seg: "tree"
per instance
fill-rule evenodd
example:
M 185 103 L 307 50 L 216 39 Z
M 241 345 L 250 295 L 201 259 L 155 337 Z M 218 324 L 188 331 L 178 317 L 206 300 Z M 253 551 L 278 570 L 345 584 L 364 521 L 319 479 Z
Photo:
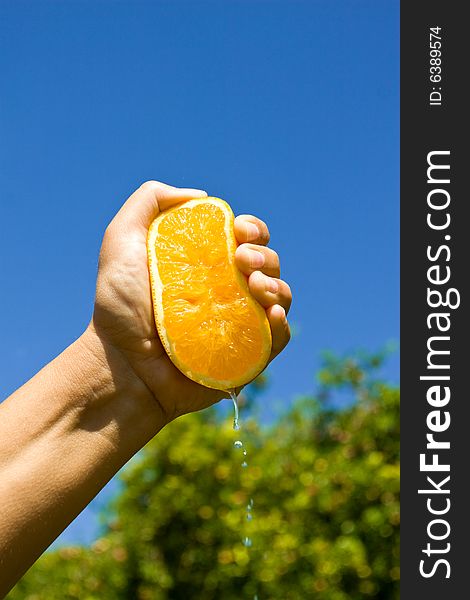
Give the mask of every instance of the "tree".
M 180 599 L 288 599 L 357 600 L 372 597 L 385 600 L 398 599 L 399 507 L 399 389 L 381 382 L 376 375 L 382 355 L 349 357 L 340 360 L 328 355 L 319 376 L 320 385 L 317 397 L 305 397 L 295 403 L 274 425 L 261 427 L 252 420 L 245 421 L 241 437 L 247 452 L 248 468 L 241 468 L 242 450 L 232 446 L 238 435 L 216 410 L 184 416 L 165 428 L 123 472 L 124 489 L 114 502 L 105 534 L 89 548 L 71 547 L 46 553 L 8 596 L 11 600 Z M 342 409 L 331 407 L 331 398 L 338 389 L 350 399 Z M 252 540 L 251 548 L 241 542 L 246 536 Z M 246 509 L 252 498 L 253 509 Z

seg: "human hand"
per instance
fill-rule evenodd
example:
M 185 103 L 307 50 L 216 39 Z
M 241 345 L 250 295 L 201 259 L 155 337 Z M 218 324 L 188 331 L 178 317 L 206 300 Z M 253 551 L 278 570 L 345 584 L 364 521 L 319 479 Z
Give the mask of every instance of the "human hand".
M 188 379 L 170 361 L 161 343 L 155 326 L 148 269 L 146 244 L 148 228 L 159 212 L 185 200 L 208 196 L 201 190 L 175 188 L 159 182 L 151 181 L 145 183 L 128 199 L 107 228 L 101 248 L 93 319 L 88 329 L 110 353 L 119 353 L 125 360 L 119 362 L 128 366 L 128 372 L 119 376 L 131 380 L 138 379 L 148 396 L 153 396 L 153 409 L 159 411 L 162 425 L 183 414 L 204 408 L 227 396 L 226 392 L 206 388 Z M 291 305 L 291 293 L 288 285 L 280 279 L 279 256 L 268 247 L 269 233 L 265 223 L 253 216 L 244 215 L 235 218 L 234 233 L 239 245 L 236 251 L 235 260 L 238 267 L 247 277 L 250 291 L 266 311 L 271 328 L 273 344 L 270 361 L 287 345 L 290 336 L 286 315 Z M 148 400 L 142 405 L 144 414 L 150 407 Z

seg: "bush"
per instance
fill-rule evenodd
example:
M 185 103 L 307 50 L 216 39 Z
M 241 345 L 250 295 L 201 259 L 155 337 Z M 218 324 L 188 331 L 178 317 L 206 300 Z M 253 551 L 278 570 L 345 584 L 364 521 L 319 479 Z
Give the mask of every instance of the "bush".
M 164 429 L 123 472 L 124 489 L 114 502 L 105 535 L 88 548 L 74 547 L 47 552 L 10 593 L 11 600 L 196 599 L 288 599 L 358 600 L 370 597 L 387 600 L 398 599 L 399 505 L 399 392 L 395 387 L 380 382 L 375 374 L 382 357 L 352 357 L 341 360 L 328 356 L 319 375 L 320 389 L 316 398 L 306 397 L 296 402 L 274 425 L 259 427 L 254 420 L 245 421 L 241 435 L 247 454 L 248 468 L 240 468 L 241 452 L 232 446 L 237 435 L 216 410 L 184 416 Z M 343 409 L 331 409 L 330 397 L 338 389 L 350 399 Z M 253 521 L 246 521 L 246 505 L 253 499 Z M 241 541 L 247 535 L 254 542 L 248 549 Z

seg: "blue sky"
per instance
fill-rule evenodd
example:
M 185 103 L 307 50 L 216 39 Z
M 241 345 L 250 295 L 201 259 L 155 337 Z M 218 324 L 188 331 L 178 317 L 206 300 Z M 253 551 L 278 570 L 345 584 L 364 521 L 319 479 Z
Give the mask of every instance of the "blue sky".
M 270 368 L 272 386 L 262 397 L 267 417 L 271 407 L 314 388 L 314 374 L 323 348 L 342 353 L 359 347 L 375 351 L 399 336 L 399 0 L 183 2 L 167 2 L 43 2 L 1 1 L 0 71 L 2 75 L 0 102 L 1 293 L 0 298 L 0 399 L 8 395 L 80 334 L 91 317 L 98 252 L 104 228 L 128 195 L 147 178 L 180 186 L 199 187 L 230 202 L 235 213 L 253 213 L 269 223 L 273 248 L 281 255 L 283 277 L 290 283 L 295 297 L 290 317 L 298 332 L 288 349 Z M 96 529 L 92 506 L 62 535 L 61 542 L 89 540 Z M 393 356 L 384 369 L 384 377 L 398 382 L 398 355 Z

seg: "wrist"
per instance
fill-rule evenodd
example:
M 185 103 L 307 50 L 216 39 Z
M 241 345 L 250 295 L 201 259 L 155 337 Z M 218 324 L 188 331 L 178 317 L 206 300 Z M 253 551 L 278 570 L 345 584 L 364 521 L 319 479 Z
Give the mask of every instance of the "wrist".
M 0 495 L 4 500 L 0 517 L 0 563 L 8 576 L 0 582 L 0 595 L 10 587 L 113 476 L 163 425 L 160 408 L 143 382 L 134 374 L 119 351 L 108 344 L 90 326 L 75 342 L 0 405 L 0 438 L 5 441 L 0 448 Z
M 80 391 L 76 400 L 75 426 L 100 431 L 119 452 L 127 460 L 156 434 L 165 424 L 161 410 L 147 386 L 135 372 L 124 354 L 97 331 L 91 322 L 82 335 L 73 343 L 67 357 L 72 383 Z

